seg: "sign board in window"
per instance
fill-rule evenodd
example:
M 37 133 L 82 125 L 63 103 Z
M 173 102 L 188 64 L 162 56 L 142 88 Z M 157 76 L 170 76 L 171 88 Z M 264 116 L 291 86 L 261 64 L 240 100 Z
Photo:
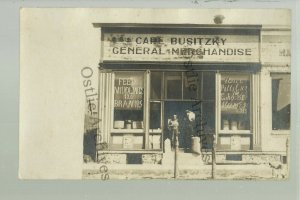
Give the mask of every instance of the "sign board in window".
M 140 110 L 143 108 L 144 88 L 144 81 L 143 74 L 141 73 L 121 72 L 119 72 L 115 74 L 114 96 L 114 108 L 118 110 Z
M 250 130 L 250 75 L 236 74 L 223 74 L 221 77 L 221 122 L 222 122 L 221 126 L 222 130 L 233 130 L 231 131 L 240 130 Z
M 221 82 L 221 109 L 222 113 L 233 114 L 247 114 L 249 111 L 249 97 L 250 83 L 249 76 L 247 75 L 222 75 Z

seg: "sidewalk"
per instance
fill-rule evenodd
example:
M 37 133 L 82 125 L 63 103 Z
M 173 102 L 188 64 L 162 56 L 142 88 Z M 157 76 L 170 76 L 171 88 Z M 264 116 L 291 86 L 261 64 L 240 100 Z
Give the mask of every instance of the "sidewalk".
M 109 179 L 174 179 L 174 167 L 171 165 L 151 165 L 141 164 L 137 165 L 121 164 L 115 164 L 113 165 L 106 165 L 108 169 Z M 232 165 L 216 165 L 215 175 L 215 179 L 238 180 L 242 180 L 246 179 L 251 180 L 276 179 L 280 179 L 275 177 L 273 169 L 266 165 L 249 165 L 236 164 Z M 178 179 L 202 179 L 204 180 L 211 179 L 211 173 L 212 165 L 204 165 L 198 166 L 192 165 L 187 165 L 179 166 L 179 175 Z M 101 174 L 99 169 L 104 164 L 90 163 L 83 163 L 83 179 L 101 179 Z

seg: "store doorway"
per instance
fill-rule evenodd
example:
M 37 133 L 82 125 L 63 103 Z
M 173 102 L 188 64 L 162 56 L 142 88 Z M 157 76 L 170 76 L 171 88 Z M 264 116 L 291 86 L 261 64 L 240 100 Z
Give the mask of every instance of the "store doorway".
M 199 115 L 195 113 L 195 118 L 193 122 L 189 122 L 188 115 L 187 117 L 187 112 L 191 112 L 194 104 L 195 104 L 195 102 L 175 101 L 165 101 L 164 106 L 164 120 L 166 136 L 168 138 L 172 141 L 170 142 L 173 143 L 172 131 L 168 128 L 168 124 L 175 114 L 177 116 L 179 127 L 178 126 L 179 134 L 178 139 L 179 143 L 179 147 L 182 151 L 186 152 L 190 152 L 191 146 L 191 137 L 197 135 L 195 126 L 196 126 L 197 121 L 198 123 L 199 121 L 198 117 Z
M 216 80 L 215 78 L 216 74 L 212 71 L 194 71 L 187 71 L 183 72 L 175 71 L 159 72 L 151 71 L 151 81 L 150 100 L 151 110 L 150 125 L 151 129 L 157 129 L 161 127 L 163 130 L 163 141 L 169 138 L 172 142 L 172 134 L 168 127 L 168 119 L 172 119 L 176 115 L 179 125 L 179 148 L 190 151 L 191 147 L 191 139 L 192 135 L 199 137 L 201 143 L 200 148 L 205 149 L 211 149 L 213 136 L 215 132 L 215 86 Z M 193 126 L 193 131 L 189 131 L 190 128 L 187 123 L 186 116 L 187 110 L 194 112 L 195 118 Z

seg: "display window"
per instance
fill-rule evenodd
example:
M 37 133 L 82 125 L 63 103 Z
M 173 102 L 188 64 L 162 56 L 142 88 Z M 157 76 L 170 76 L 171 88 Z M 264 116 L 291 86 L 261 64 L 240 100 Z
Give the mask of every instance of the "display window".
M 145 149 L 144 139 L 145 141 L 145 134 L 144 128 L 145 124 L 144 119 L 144 93 L 145 89 L 144 78 L 144 72 L 138 72 L 134 73 L 130 72 L 114 72 L 113 89 L 113 105 L 112 126 L 110 140 L 110 149 L 126 149 L 130 150 L 135 149 Z
M 115 73 L 114 88 L 114 129 L 143 129 L 144 123 L 143 114 L 144 116 L 144 77 L 143 73 L 119 72 Z
M 219 108 L 217 114 L 218 124 L 217 122 L 218 132 L 217 137 L 218 148 L 221 150 L 232 150 L 234 151 L 249 150 L 253 149 L 253 114 L 253 73 L 240 73 L 220 73 L 218 76 L 218 100 L 216 105 Z
M 250 83 L 250 75 L 244 74 L 221 74 L 221 101 L 220 99 L 221 106 L 221 132 L 237 132 L 246 130 L 250 131 L 250 90 L 251 92 Z

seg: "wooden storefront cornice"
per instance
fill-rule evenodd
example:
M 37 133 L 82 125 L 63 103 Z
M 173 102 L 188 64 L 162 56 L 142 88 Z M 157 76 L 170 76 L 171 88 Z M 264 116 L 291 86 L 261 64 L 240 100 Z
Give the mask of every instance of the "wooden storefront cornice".
M 95 28 L 105 28 L 103 27 L 110 28 L 209 28 L 228 29 L 236 29 L 234 28 L 243 29 L 261 29 L 262 26 L 260 25 L 231 25 L 225 24 L 227 25 L 219 24 L 221 25 L 213 24 L 162 24 L 144 23 L 92 23 Z

